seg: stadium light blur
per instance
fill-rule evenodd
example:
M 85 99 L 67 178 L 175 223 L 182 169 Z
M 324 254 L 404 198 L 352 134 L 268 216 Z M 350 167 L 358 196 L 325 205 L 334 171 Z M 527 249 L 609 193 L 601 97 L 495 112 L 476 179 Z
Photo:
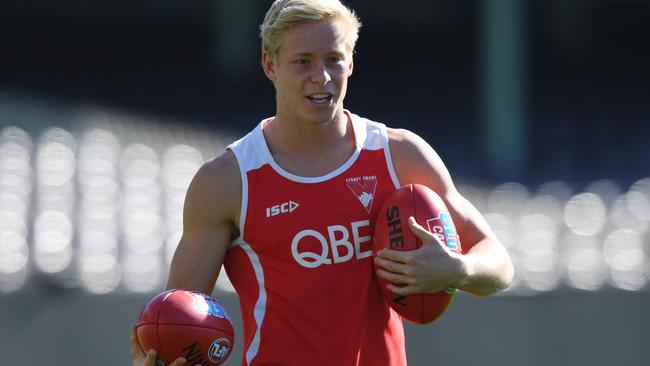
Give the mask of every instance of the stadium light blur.
M 23 130 L 13 126 L 7 126 L 0 133 L 0 292 L 11 292 L 20 289 L 26 281 L 28 274 L 28 263 L 30 255 L 30 249 L 27 243 L 27 224 L 33 184 L 33 177 L 30 166 L 32 150 L 32 144 L 30 136 Z
M 131 143 L 122 150 L 119 164 L 120 168 L 123 197 L 120 222 L 123 238 L 123 244 L 120 259 L 122 267 L 122 283 L 127 290 L 134 292 L 149 292 L 157 290 L 162 286 L 163 272 L 161 260 L 161 250 L 165 237 L 165 230 L 162 218 L 162 190 L 160 178 L 161 167 L 157 152 L 151 147 L 141 143 Z
M 146 192 L 146 189 L 158 183 L 160 168 L 158 156 L 156 152 L 151 147 L 138 143 L 134 143 L 125 147 L 120 158 L 120 170 L 122 181 L 127 188 L 143 188 L 143 192 Z
M 535 194 L 525 205 L 522 215 L 541 214 L 552 220 L 555 227 L 556 232 L 560 226 L 564 225 L 563 214 L 563 205 L 558 198 L 555 197 L 548 194 Z
M 4 224 L 0 224 L 0 252 L 0 292 L 10 292 L 20 289 L 25 282 L 27 275 L 27 265 L 29 258 L 29 249 L 24 235 L 7 229 Z M 1 220 L 7 219 L 2 215 L 0 215 Z
M 121 278 L 121 268 L 118 261 L 119 249 L 118 237 L 119 229 L 117 214 L 120 206 L 121 194 L 118 181 L 118 164 L 120 149 L 120 145 L 113 133 L 104 129 L 96 128 L 87 132 L 81 140 L 78 157 L 78 175 L 80 198 L 81 199 L 77 223 L 79 238 L 79 259 L 78 274 L 82 287 L 90 293 L 105 294 L 114 291 L 119 285 Z
M 551 291 L 557 288 L 561 282 L 561 273 L 559 270 L 559 257 L 556 250 L 545 248 L 538 248 L 526 253 L 522 258 L 523 266 L 523 277 L 527 286 L 533 290 L 542 292 Z
M 91 293 L 102 294 L 108 293 L 116 289 L 120 282 L 121 276 L 121 270 L 118 260 L 118 243 L 116 238 L 112 235 L 110 230 L 105 231 L 98 229 L 92 231 L 87 227 L 80 235 L 79 266 L 79 273 L 82 286 Z
M 610 179 L 598 179 L 587 184 L 584 190 L 586 192 L 594 193 L 603 201 L 606 206 L 609 206 L 621 193 L 621 189 L 620 185 L 616 182 Z
M 164 204 L 164 213 L 166 232 L 164 255 L 167 264 L 171 263 L 171 259 L 181 237 L 183 228 L 182 217 L 185 195 L 192 178 L 204 162 L 203 157 L 200 151 L 194 147 L 184 144 L 177 144 L 169 147 L 163 156 L 162 173 L 163 188 L 165 193 Z
M 530 195 L 527 188 L 519 183 L 509 182 L 498 185 L 492 189 L 487 198 L 487 207 L 489 212 L 498 212 L 512 219 L 519 217 L 523 208 L 530 197 Z
M 72 244 L 74 232 L 73 222 L 71 217 L 75 207 L 75 183 L 72 178 L 76 170 L 76 158 L 75 153 L 76 145 L 74 137 L 67 131 L 60 128 L 54 127 L 45 131 L 40 137 L 36 155 L 37 191 L 37 210 L 34 222 L 34 260 L 38 269 L 46 273 L 56 273 L 64 271 L 72 263 L 73 251 Z
M 51 128 L 43 132 L 36 147 L 33 165 L 31 136 L 20 128 L 8 127 L 0 133 L 0 292 L 16 291 L 25 283 L 33 266 L 43 273 L 54 274 L 74 268 L 78 284 L 89 293 L 106 294 L 122 288 L 130 292 L 155 292 L 162 288 L 174 252 L 182 234 L 182 212 L 186 192 L 192 178 L 204 162 L 204 155 L 214 156 L 215 145 L 206 142 L 202 134 L 188 134 L 180 144 L 174 136 L 137 128 L 127 122 L 114 131 L 111 127 L 87 129 L 78 143 L 71 133 L 60 128 Z M 514 282 L 505 293 L 518 296 L 543 293 L 557 289 L 563 282 L 575 289 L 593 291 L 608 286 L 633 291 L 646 288 L 650 277 L 650 265 L 644 242 L 650 226 L 650 177 L 637 180 L 625 193 L 613 180 L 603 179 L 588 183 L 581 194 L 574 194 L 567 182 L 555 181 L 543 183 L 532 193 L 524 184 L 509 182 L 491 188 L 468 184 L 460 185 L 459 189 L 484 215 L 490 226 L 509 251 L 516 270 Z M 215 287 L 223 291 L 235 291 L 223 270 Z
M 565 222 L 568 228 L 575 233 L 581 235 L 595 235 L 601 232 L 605 226 L 607 217 L 606 212 L 606 207 L 602 199 L 594 193 L 588 192 L 583 192 L 572 197 L 566 204 L 564 210 L 564 214 Z
M 647 229 L 649 222 L 635 214 L 631 208 L 630 201 L 642 200 L 644 199 L 643 195 L 639 195 L 638 192 L 630 191 L 618 197 L 613 203 L 609 213 L 609 222 L 616 226 L 618 228 L 625 228 L 639 232 L 643 232 Z
M 34 225 L 34 256 L 36 264 L 41 271 L 48 273 L 55 273 L 60 272 L 67 268 L 71 262 L 73 253 L 72 247 L 73 227 L 69 217 L 63 212 L 51 210 L 47 210 L 40 213 L 36 219 Z
M 650 221 L 650 178 L 643 178 L 634 183 L 630 188 L 626 197 L 628 208 L 632 212 L 638 217 L 646 221 Z
M 127 290 L 139 293 L 144 293 L 156 291 L 161 288 L 163 280 L 163 270 L 161 261 L 159 255 L 143 254 L 125 253 L 121 259 L 123 273 L 122 282 Z
M 84 289 L 91 293 L 100 294 L 106 294 L 115 290 L 120 283 L 121 277 L 121 267 L 117 260 L 117 257 L 109 254 L 98 252 L 81 254 L 79 261 L 80 272 L 81 276 L 80 280 Z
M 590 236 L 580 235 L 570 231 L 564 233 L 561 241 L 564 247 L 563 256 L 563 260 L 565 267 L 565 281 L 567 285 L 573 288 L 583 290 L 594 291 L 600 289 L 607 284 L 608 267 L 603 256 L 600 239 L 596 236 Z
M 603 249 L 604 256 L 610 268 L 612 282 L 614 286 L 622 289 L 634 291 L 642 289 L 648 283 L 648 258 L 643 249 L 643 242 L 641 236 L 638 232 L 627 229 L 619 229 L 612 232 L 605 241 Z
M 25 214 L 30 202 L 30 197 L 33 186 L 33 178 L 31 165 L 32 145 L 30 136 L 24 131 L 16 127 L 11 126 L 4 128 L 0 134 L 0 193 L 5 194 L 11 194 L 20 201 L 19 205 L 3 206 L 1 207 L 11 207 Z M 14 200 L 14 204 L 19 203 Z

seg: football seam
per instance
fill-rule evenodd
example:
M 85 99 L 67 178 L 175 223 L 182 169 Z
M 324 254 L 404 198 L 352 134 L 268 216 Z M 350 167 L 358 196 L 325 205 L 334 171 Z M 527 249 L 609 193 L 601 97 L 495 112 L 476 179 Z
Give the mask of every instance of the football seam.
M 224 333 L 234 337 L 234 334 L 224 330 L 212 328 L 205 326 L 191 325 L 180 323 L 157 323 L 158 327 L 163 326 L 180 326 L 187 327 L 204 329 L 211 330 L 216 330 Z
M 164 306 L 169 295 L 168 294 L 161 302 L 156 319 L 156 337 L 158 342 L 158 346 L 159 350 L 156 350 L 159 352 L 160 358 L 167 360 L 167 357 L 165 357 L 164 352 L 162 348 L 162 344 L 159 331 L 159 325 L 160 313 L 161 313 Z M 157 359 L 159 358 L 158 356 Z
M 415 186 L 411 185 L 411 197 L 413 205 L 413 213 L 414 217 L 415 218 L 417 223 L 417 207 L 415 201 Z M 420 318 L 423 322 L 424 321 L 425 315 L 425 296 L 426 295 L 422 294 L 418 297 L 420 297 L 420 303 L 421 301 L 420 310 L 421 315 Z M 418 243 L 418 250 L 422 245 L 422 243 L 420 239 L 416 237 L 416 239 Z M 409 225 L 409 229 L 410 231 L 410 227 Z

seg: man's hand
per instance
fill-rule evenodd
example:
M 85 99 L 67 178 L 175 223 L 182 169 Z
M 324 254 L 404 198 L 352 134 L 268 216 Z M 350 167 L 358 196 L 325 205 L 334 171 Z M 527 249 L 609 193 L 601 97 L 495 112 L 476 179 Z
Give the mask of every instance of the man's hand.
M 453 252 L 437 237 L 418 224 L 413 217 L 409 217 L 409 226 L 411 230 L 423 243 L 419 249 L 410 251 L 397 251 L 384 248 L 376 253 L 375 264 L 381 268 L 376 271 L 378 276 L 390 282 L 386 287 L 396 294 L 405 296 L 413 294 L 434 293 L 449 287 L 457 287 L 467 276 L 467 266 L 462 255 Z
M 135 327 L 132 327 L 131 337 L 130 341 L 132 365 L 135 366 L 156 366 L 156 360 L 157 354 L 156 350 L 149 350 L 146 355 L 142 351 L 137 339 L 135 332 Z M 171 364 L 168 366 L 180 366 L 185 365 L 186 361 L 183 357 L 177 359 Z

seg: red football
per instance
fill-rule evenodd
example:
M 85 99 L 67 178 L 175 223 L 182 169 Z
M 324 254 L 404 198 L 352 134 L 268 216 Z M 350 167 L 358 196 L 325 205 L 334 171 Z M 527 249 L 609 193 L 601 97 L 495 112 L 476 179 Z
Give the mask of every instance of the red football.
M 408 223 L 409 216 L 413 216 L 418 224 L 439 237 L 454 252 L 461 253 L 460 241 L 448 210 L 441 198 L 433 191 L 426 186 L 418 184 L 410 184 L 400 188 L 386 199 L 378 215 L 374 229 L 373 238 L 373 252 L 375 253 L 381 249 L 388 248 L 401 251 L 411 251 L 419 248 L 423 243 L 411 232 Z M 450 287 L 440 292 L 429 294 L 415 294 L 407 296 L 398 295 L 387 289 L 388 281 L 378 277 L 379 284 L 390 306 L 404 318 L 415 323 L 422 324 L 430 322 L 438 318 L 446 309 L 453 297 L 455 290 Z
M 228 314 L 218 302 L 209 296 L 200 292 L 175 289 L 164 292 L 156 296 L 142 309 L 136 329 L 137 337 L 144 352 L 152 348 L 158 350 L 158 360 L 168 365 L 179 357 L 184 357 L 189 365 L 200 364 L 204 366 L 219 365 L 227 359 L 234 343 L 234 330 Z

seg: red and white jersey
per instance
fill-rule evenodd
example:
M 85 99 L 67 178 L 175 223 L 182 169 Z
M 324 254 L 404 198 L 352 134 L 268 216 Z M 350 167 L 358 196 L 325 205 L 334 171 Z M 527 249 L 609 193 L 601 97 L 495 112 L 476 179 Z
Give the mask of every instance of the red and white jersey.
M 384 301 L 373 270 L 371 238 L 375 218 L 386 196 L 395 191 L 399 184 L 392 165 L 385 125 L 364 119 L 346 111 L 354 128 L 356 150 L 342 166 L 326 175 L 318 177 L 301 177 L 286 171 L 273 160 L 261 129 L 272 119 L 264 120 L 250 133 L 228 147 L 236 156 L 241 171 L 242 191 L 241 217 L 239 225 L 240 235 L 230 246 L 225 261 L 226 271 L 239 296 L 244 326 L 244 350 L 243 365 L 364 365 L 406 365 L 402 320 Z

